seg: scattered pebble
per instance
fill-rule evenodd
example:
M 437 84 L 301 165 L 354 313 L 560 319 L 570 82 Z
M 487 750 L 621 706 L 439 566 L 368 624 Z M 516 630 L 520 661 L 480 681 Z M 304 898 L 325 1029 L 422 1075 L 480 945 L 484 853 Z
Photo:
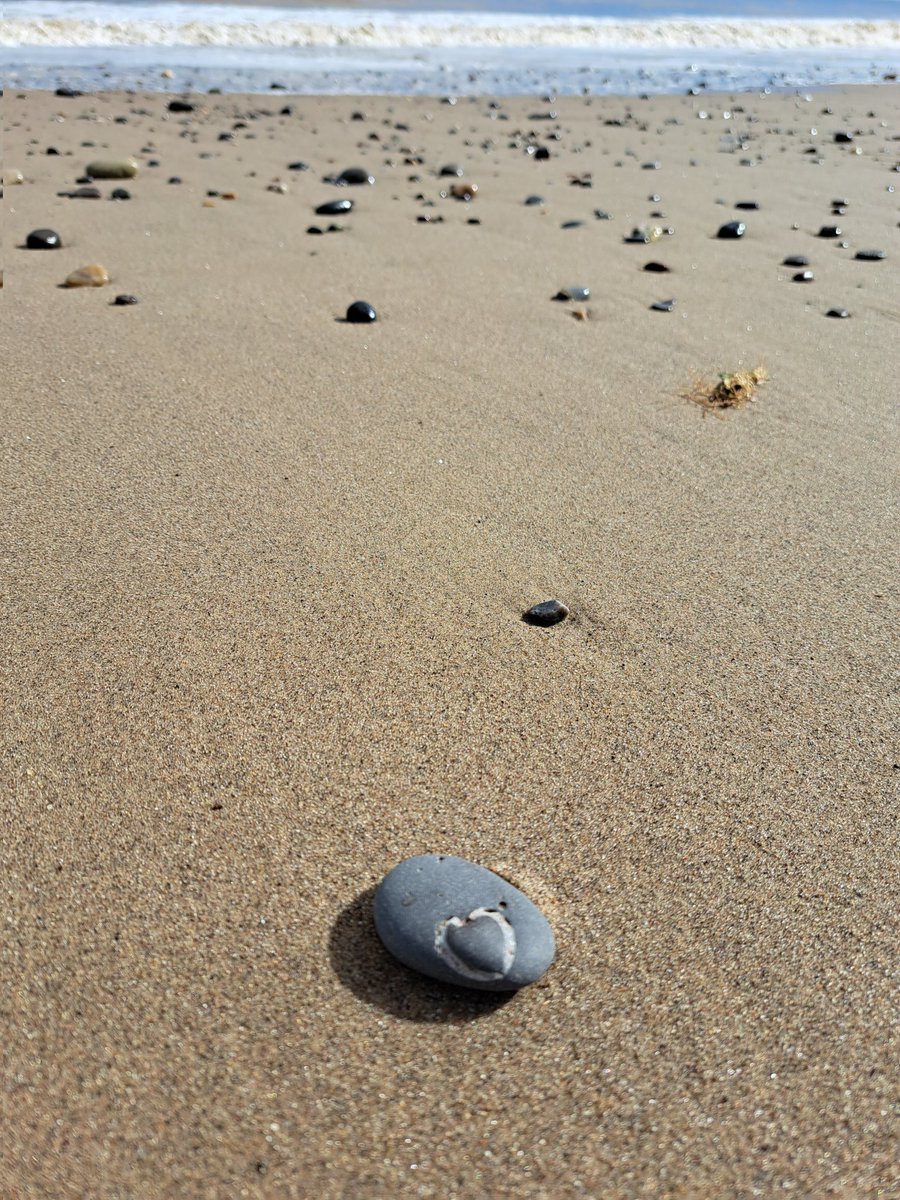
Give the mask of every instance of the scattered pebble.
M 138 297 L 130 294 L 120 294 L 115 297 L 113 304 L 115 306 L 128 306 L 137 304 L 139 301 Z
M 866 250 L 861 250 L 856 253 L 855 258 L 860 261 L 879 261 L 886 258 L 886 251 L 879 249 L 868 249 Z
M 69 288 L 90 287 L 99 287 L 108 284 L 110 280 L 107 270 L 101 264 L 89 264 L 70 273 L 66 278 L 64 286 Z
M 7 169 L 3 171 L 3 184 L 7 186 L 20 185 L 24 183 L 24 176 L 21 171 L 15 170 Z
M 831 318 L 844 319 L 851 317 L 849 311 L 845 308 L 833 308 L 827 311 L 826 316 Z
M 842 231 L 841 227 L 834 225 L 822 225 L 819 230 L 817 236 L 821 238 L 836 238 L 842 236 Z
M 742 238 L 746 232 L 746 226 L 744 222 L 740 221 L 733 221 L 722 225 L 719 229 L 716 236 L 720 239 L 735 239 Z
M 40 228 L 32 231 L 26 237 L 25 245 L 27 249 L 47 250 L 52 249 L 57 249 L 62 247 L 62 242 L 60 236 L 56 231 L 44 228 Z
M 536 195 L 529 195 L 523 203 L 527 206 L 533 206 L 544 205 L 546 202 L 543 196 Z
M 131 194 L 127 189 L 119 187 L 120 188 L 114 188 L 110 195 L 110 199 L 114 201 L 127 201 L 131 199 Z
M 408 859 L 396 866 L 380 883 L 374 897 L 374 924 L 381 940 L 390 953 L 410 969 L 449 984 L 487 991 L 513 991 L 539 980 L 555 958 L 555 940 L 549 923 L 533 902 L 507 880 L 485 868 L 456 856 L 429 854 Z
M 661 262 L 655 261 L 650 261 L 645 264 L 643 268 L 644 271 L 654 273 L 669 273 L 671 269 L 666 265 Z
M 375 182 L 375 177 L 362 168 L 355 167 L 344 170 L 332 181 L 339 186 L 373 185 Z
M 601 209 L 595 209 L 593 214 L 596 219 L 601 220 L 611 220 L 611 214 Z
M 570 611 L 568 607 L 558 600 L 552 599 L 534 605 L 523 614 L 523 619 L 526 623 L 539 626 L 552 626 L 562 621 L 568 616 Z
M 465 174 L 462 166 L 455 164 L 447 164 L 442 167 L 439 172 L 440 177 L 461 177 Z
M 478 192 L 478 184 L 466 182 L 467 183 L 453 184 L 450 189 L 450 193 L 454 198 L 465 201 L 470 201 L 475 198 Z
M 810 269 L 795 273 L 792 277 L 792 281 L 797 282 L 803 282 L 805 283 L 814 281 L 814 274 Z
M 188 101 L 177 99 L 173 99 L 168 105 L 168 111 L 174 113 L 193 113 L 196 107 L 194 103 Z
M 809 265 L 809 260 L 806 256 L 800 255 L 791 255 L 784 258 L 782 265 L 794 267 L 805 267 Z
M 651 309 L 655 311 L 668 312 L 673 311 L 676 303 L 674 299 L 668 299 L 655 302 L 651 305 Z
M 352 303 L 348 308 L 346 314 L 346 320 L 350 323 L 369 323 L 374 322 L 377 318 L 376 312 L 372 305 L 362 300 L 359 300 Z
M 350 213 L 354 206 L 354 202 L 349 199 L 335 199 L 319 205 L 315 210 L 316 215 L 338 215 Z
M 282 180 L 274 180 L 268 184 L 266 190 L 270 192 L 283 195 L 288 193 L 288 186 Z
M 113 179 L 132 178 L 137 175 L 139 168 L 137 162 L 131 158 L 124 160 L 97 160 L 90 163 L 85 168 L 86 174 L 95 179 Z
M 735 209 L 746 211 L 757 211 L 761 208 L 757 201 L 742 201 L 735 204 Z
M 589 286 L 577 285 L 571 285 L 571 286 L 560 289 L 553 298 L 555 300 L 570 301 L 586 301 L 590 296 L 591 292 Z

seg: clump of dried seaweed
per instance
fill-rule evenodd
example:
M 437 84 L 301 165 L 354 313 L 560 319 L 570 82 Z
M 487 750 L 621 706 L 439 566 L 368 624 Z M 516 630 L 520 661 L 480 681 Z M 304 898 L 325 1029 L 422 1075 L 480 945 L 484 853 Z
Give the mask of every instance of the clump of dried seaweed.
M 718 412 L 725 409 L 741 407 L 754 399 L 758 387 L 768 379 L 768 372 L 762 365 L 752 370 L 720 374 L 715 382 L 702 379 L 696 380 L 691 389 L 683 396 L 705 409 Z

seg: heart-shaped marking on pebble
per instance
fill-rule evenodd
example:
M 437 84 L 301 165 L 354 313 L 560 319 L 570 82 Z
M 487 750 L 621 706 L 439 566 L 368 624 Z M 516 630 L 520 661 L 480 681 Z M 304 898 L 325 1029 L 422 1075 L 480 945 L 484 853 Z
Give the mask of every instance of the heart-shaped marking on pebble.
M 502 979 L 509 970 L 515 958 L 516 942 L 514 929 L 505 916 L 497 910 L 478 908 L 469 913 L 466 918 L 452 917 L 438 923 L 435 932 L 435 948 L 459 974 L 477 980 Z

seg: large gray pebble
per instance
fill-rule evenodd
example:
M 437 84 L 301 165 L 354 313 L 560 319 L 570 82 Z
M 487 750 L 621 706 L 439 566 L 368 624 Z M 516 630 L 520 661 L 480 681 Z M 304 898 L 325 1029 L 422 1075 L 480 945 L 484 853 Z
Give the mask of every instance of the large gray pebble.
M 443 982 L 486 991 L 511 991 L 537 981 L 554 961 L 555 943 L 551 927 L 539 909 L 511 883 L 485 868 L 458 857 L 432 854 L 409 858 L 393 869 L 380 884 L 374 897 L 374 918 L 377 931 L 386 948 L 406 966 Z

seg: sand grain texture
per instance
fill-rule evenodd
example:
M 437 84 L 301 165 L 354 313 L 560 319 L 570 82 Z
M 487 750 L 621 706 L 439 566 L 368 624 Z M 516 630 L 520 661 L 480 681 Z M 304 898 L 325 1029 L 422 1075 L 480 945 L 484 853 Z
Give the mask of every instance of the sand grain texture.
M 882 88 L 814 96 L 559 100 L 561 139 L 538 164 L 508 143 L 537 102 L 509 99 L 494 120 L 485 103 L 295 98 L 293 117 L 276 116 L 284 97 L 205 97 L 203 113 L 174 118 L 160 96 L 5 96 L 5 158 L 27 178 L 4 196 L 4 705 L 1 1188 L 4 1197 L 522 1198 L 897 1197 L 897 776 L 895 747 L 896 417 L 900 275 L 897 89 Z M 399 859 L 439 849 L 500 869 L 542 905 L 557 931 L 559 960 L 542 983 L 502 1004 L 419 980 L 387 957 L 371 930 L 371 889 Z M 762 364 L 771 377 L 752 404 L 719 420 L 682 399 L 693 378 Z M 58 199 L 93 157 L 139 159 L 129 203 Z M 339 194 L 358 202 L 340 234 L 306 236 L 315 206 Z M 461 160 L 479 193 L 470 205 L 439 197 L 442 163 Z M 847 196 L 847 251 L 813 238 L 837 196 Z M 527 627 L 520 613 L 554 595 L 573 615 L 551 631 Z M 622 242 L 657 207 L 677 233 L 648 248 Z M 113 286 L 68 292 L 57 285 L 84 261 L 104 264 Z M 591 320 L 575 321 L 551 296 L 573 282 L 591 285 Z M 748 198 L 761 201 L 741 242 L 717 242 L 714 231 Z M 355 163 L 372 168 L 377 185 L 338 192 L 320 179 Z M 17 248 L 37 225 L 58 229 L 64 249 L 40 255 Z M 779 262 L 788 253 L 809 253 L 817 282 L 799 289 Z M 348 326 L 338 318 L 360 297 L 379 311 L 375 326 Z M 829 141 L 842 128 L 859 128 L 860 156 Z M 663 284 L 640 269 L 651 258 L 673 267 Z M 856 248 L 884 247 L 883 263 L 854 262 Z M 567 172 L 593 172 L 593 189 L 570 187 Z M 678 297 L 673 314 L 648 311 L 662 295 Z M 535 190 L 548 198 L 545 213 L 521 203 Z M 137 294 L 138 306 L 111 307 L 115 292 Z M 203 209 L 207 188 L 237 195 Z M 824 318 L 839 303 L 853 319 Z

